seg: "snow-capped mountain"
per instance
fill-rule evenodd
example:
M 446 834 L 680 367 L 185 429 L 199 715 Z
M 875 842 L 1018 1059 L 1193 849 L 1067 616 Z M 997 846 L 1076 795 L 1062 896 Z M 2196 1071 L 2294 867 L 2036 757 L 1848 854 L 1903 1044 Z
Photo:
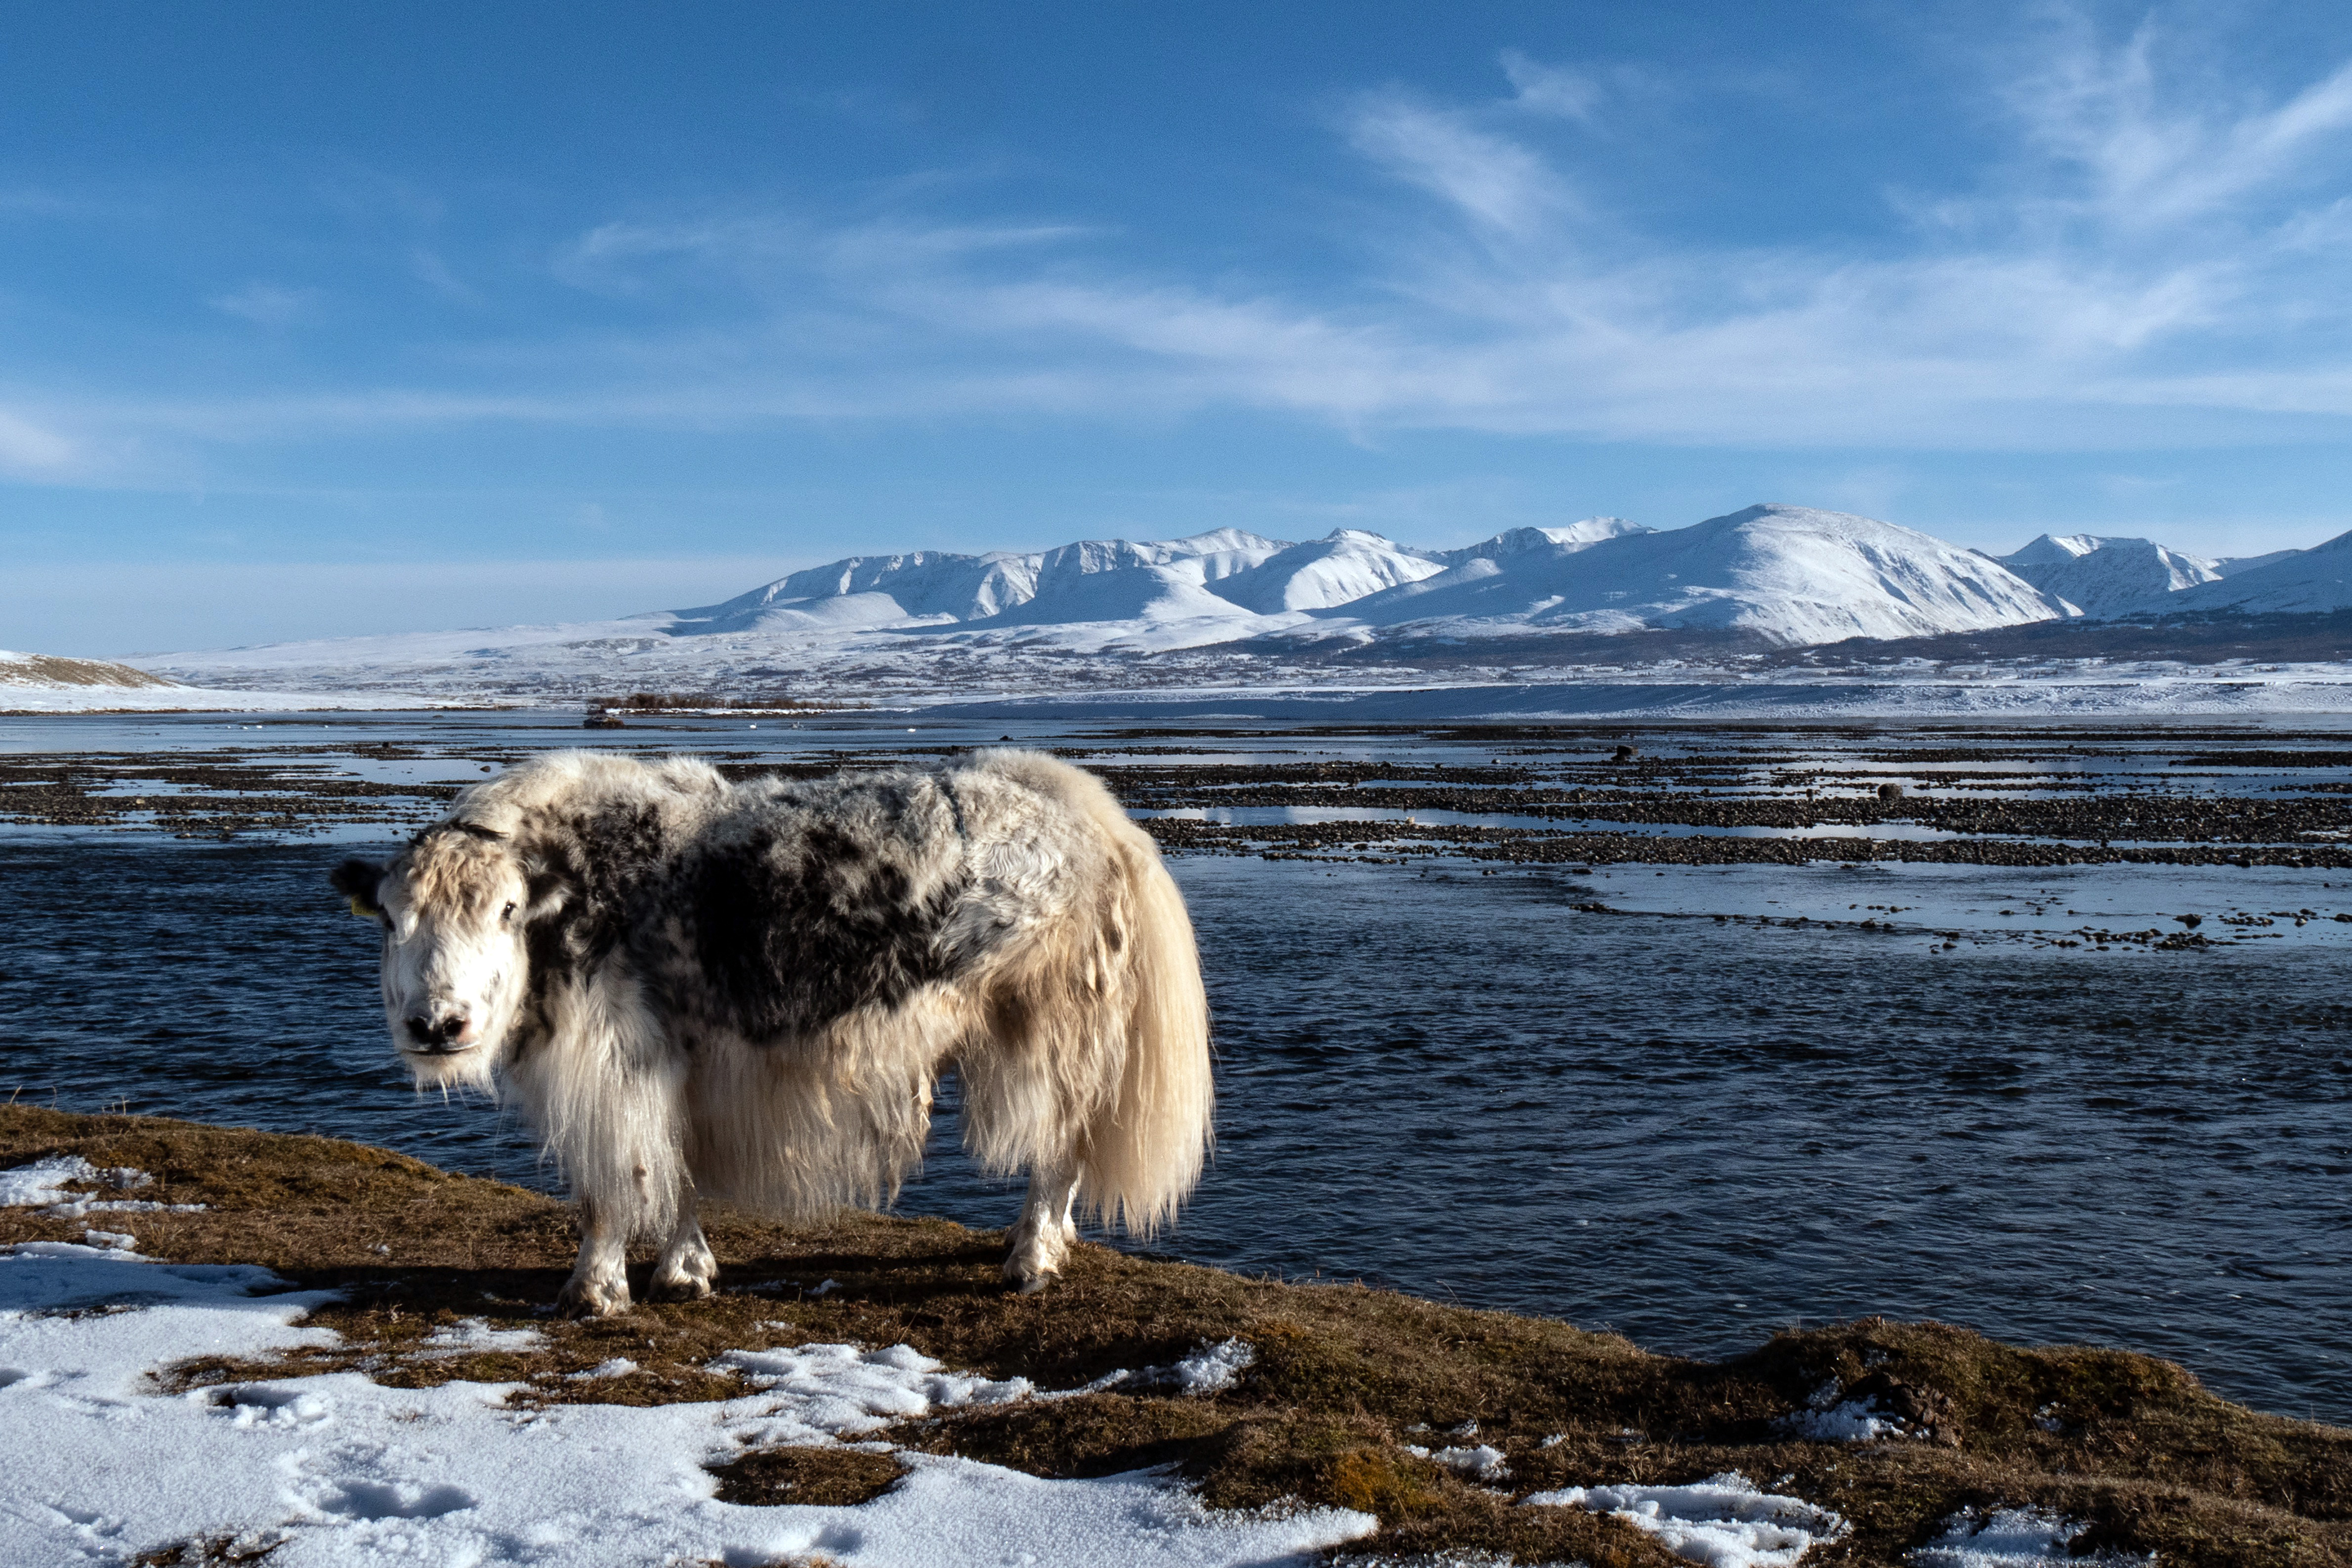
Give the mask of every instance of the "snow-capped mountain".
M 48 688 L 83 687 L 125 689 L 171 688 L 178 683 L 122 663 L 68 658 L 20 651 L 0 650 L 0 687 Z
M 1473 558 L 1445 572 L 1353 603 L 1342 614 L 1374 627 L 1422 623 L 1458 635 L 1538 630 L 1613 634 L 1652 628 L 1738 631 L 1781 646 L 1978 630 L 2059 617 L 2068 611 L 1990 559 L 1906 528 L 1857 515 L 1767 503 L 1675 531 L 1624 532 L 1586 543 L 1557 544 Z
M 1477 559 L 1498 559 L 1526 551 L 1556 547 L 1577 550 L 1617 537 L 1656 532 L 1654 529 L 1616 517 L 1596 517 L 1561 527 L 1524 527 L 1504 531 L 1476 544 L 1451 551 L 1428 552 L 1431 558 L 1453 566 Z
M 1170 542 L 1086 541 L 1042 552 L 969 555 L 938 552 L 853 557 L 792 574 L 719 605 L 668 612 L 675 635 L 896 627 L 953 624 L 1045 625 L 1140 618 L 1157 620 L 1229 616 L 1231 604 L 1204 604 L 1201 591 L 1206 584 L 1235 577 L 1291 546 L 1230 528 Z
M 2045 533 L 2013 553 L 1996 558 L 2011 572 L 2051 596 L 2063 600 L 2095 619 L 2157 609 L 2171 595 L 2222 577 L 2216 562 L 2174 551 L 2146 539 L 2101 537 L 2085 534 L 2057 536 Z
M 996 552 L 977 555 L 934 552 L 852 557 L 789 575 L 720 604 L 667 612 L 672 635 L 907 628 L 942 625 L 1047 626 L 1131 620 L 1206 622 L 1332 609 L 1477 559 L 1498 559 L 1534 550 L 1580 550 L 1611 539 L 1655 531 L 1618 518 L 1591 518 L 1566 526 L 1515 529 L 1464 549 L 1430 551 L 1403 546 L 1366 530 L 1340 529 L 1318 540 L 1291 544 L 1228 528 L 1172 541 L 1095 540 L 1032 553 Z
M 1784 647 L 1969 633 L 2129 607 L 2272 611 L 2352 605 L 2352 537 L 2266 561 L 2210 563 L 2135 539 L 2042 538 L 2005 562 L 1867 516 L 1769 503 L 1664 532 L 1614 518 L 1510 531 L 1462 549 L 1422 549 L 1351 528 L 1298 543 L 1224 528 L 1174 541 L 1090 540 L 1034 552 L 867 554 L 795 573 L 720 604 L 599 622 L 337 639 L 142 659 L 144 668 L 196 683 L 291 690 L 374 689 L 478 694 L 704 689 L 739 681 L 773 689 L 1010 689 L 1034 681 L 1122 681 L 1138 658 L 1217 648 L 1216 668 L 1259 657 L 1316 660 L 1333 647 L 1354 649 L 1349 669 L 1390 648 L 1412 658 L 1438 644 L 1486 645 L 1538 662 L 1609 661 L 1608 634 L 1657 630 Z M 1174 662 L 1151 679 L 1194 679 Z
M 791 575 L 720 604 L 673 612 L 678 632 L 734 633 L 764 626 L 773 629 L 891 625 L 925 620 L 961 621 L 989 616 L 1027 602 L 1034 595 L 1041 556 L 995 552 L 976 556 L 928 551 L 892 555 L 853 557 Z
M 1766 505 L 1664 533 L 1618 518 L 1596 518 L 1560 527 L 1516 529 L 1460 550 L 1420 551 L 1363 531 L 1342 529 L 1315 542 L 1286 543 L 1229 529 L 1170 542 L 1087 541 L 1033 555 L 909 555 L 855 558 L 795 574 L 720 605 L 675 612 L 667 630 L 675 637 L 743 630 L 815 631 L 1092 627 L 1087 645 L 1104 647 L 1101 627 L 1148 626 L 1153 650 L 1285 633 L 1309 639 L 1409 626 L 1457 637 L 1535 631 L 1603 634 L 1649 628 L 1738 631 L 1778 645 L 1981 629 L 2073 613 L 1984 556 L 1877 520 L 1805 508 Z
M 1223 530 L 1175 542 L 1088 541 L 1060 547 L 1040 556 L 1034 594 L 1024 603 L 970 624 L 980 626 L 1051 626 L 1116 622 L 1222 621 L 1238 617 L 1237 606 L 1213 591 L 1215 585 L 1243 574 L 1282 550 L 1282 544 L 1235 530 Z
M 2249 557 L 2226 557 L 2216 560 L 2213 563 L 2214 570 L 2221 577 L 2228 577 L 2271 564 L 2305 552 L 2301 550 L 2288 549 Z
M 2347 532 L 2309 549 L 2222 563 L 2230 569 L 2218 580 L 2186 590 L 2164 605 L 2168 611 L 2252 615 L 2326 612 L 2352 606 L 2352 532 Z
M 1447 567 L 1447 556 L 1396 545 L 1379 534 L 1355 530 L 1339 530 L 1321 540 L 1286 546 L 1248 570 L 1213 584 L 1215 595 L 1259 615 L 1335 609 L 1381 591 L 1442 573 Z

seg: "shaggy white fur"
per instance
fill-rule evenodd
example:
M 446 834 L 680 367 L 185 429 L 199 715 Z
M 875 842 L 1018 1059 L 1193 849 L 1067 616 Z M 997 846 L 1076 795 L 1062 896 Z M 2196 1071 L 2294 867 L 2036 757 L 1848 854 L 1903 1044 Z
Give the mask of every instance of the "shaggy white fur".
M 451 815 L 387 866 L 346 861 L 335 884 L 383 926 L 383 994 L 392 1037 L 422 1086 L 466 1084 L 514 1100 L 559 1161 L 579 1201 L 583 1248 L 562 1301 L 590 1314 L 626 1310 L 625 1244 L 639 1234 L 663 1239 L 650 1289 L 664 1297 L 708 1294 L 718 1268 L 694 1215 L 697 1195 L 723 1197 L 789 1217 L 813 1218 L 840 1205 L 887 1203 L 921 1153 L 937 1076 L 952 1064 L 963 1078 L 965 1143 L 990 1171 L 1031 1173 L 1028 1200 L 1009 1240 L 1007 1280 L 1037 1290 L 1061 1268 L 1080 1209 L 1145 1234 L 1166 1223 L 1198 1179 L 1210 1136 L 1213 1095 L 1206 1006 L 1189 918 L 1153 845 L 1092 776 L 1038 753 L 995 750 L 943 770 L 731 784 L 702 763 L 569 752 L 530 762 L 464 792 Z

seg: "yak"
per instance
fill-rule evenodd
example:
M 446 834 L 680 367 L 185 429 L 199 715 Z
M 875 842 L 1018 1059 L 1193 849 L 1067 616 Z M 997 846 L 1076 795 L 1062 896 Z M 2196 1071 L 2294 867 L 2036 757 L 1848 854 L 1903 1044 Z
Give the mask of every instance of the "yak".
M 950 1067 L 961 1077 L 964 1142 L 985 1170 L 1030 1176 L 1003 1268 L 1012 1287 L 1040 1290 L 1063 1266 L 1081 1213 L 1149 1235 L 1197 1184 L 1212 1136 L 1213 1084 L 1206 998 L 1189 914 L 1153 844 L 1092 775 L 1036 752 L 982 750 L 940 767 L 730 781 L 704 762 L 584 752 L 549 753 L 473 785 L 387 864 L 347 859 L 331 882 L 382 931 L 382 994 L 393 1043 L 420 1088 L 471 1087 L 516 1106 L 558 1165 L 576 1200 L 583 1247 L 558 1304 L 586 1316 L 627 1310 L 626 1247 L 638 1236 L 660 1242 L 649 1291 L 657 1300 L 708 1296 L 718 1268 L 697 1216 L 698 1199 L 722 1199 L 795 1222 L 891 1201 L 925 1146 L 936 1079 Z

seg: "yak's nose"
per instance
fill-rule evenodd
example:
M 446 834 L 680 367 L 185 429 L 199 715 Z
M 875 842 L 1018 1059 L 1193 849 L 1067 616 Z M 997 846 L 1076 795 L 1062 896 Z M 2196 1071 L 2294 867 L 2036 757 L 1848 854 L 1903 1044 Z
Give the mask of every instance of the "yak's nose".
M 446 1014 L 412 1016 L 405 1020 L 405 1026 L 412 1038 L 419 1047 L 445 1051 L 455 1046 L 469 1026 L 469 1019 L 464 1012 L 453 1011 Z

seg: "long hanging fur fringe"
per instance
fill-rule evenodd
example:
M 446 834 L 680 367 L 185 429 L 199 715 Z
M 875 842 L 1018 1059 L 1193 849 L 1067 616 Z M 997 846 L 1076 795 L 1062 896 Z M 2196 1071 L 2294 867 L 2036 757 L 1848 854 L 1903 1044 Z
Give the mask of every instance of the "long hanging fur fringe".
M 1199 1178 L 1212 1141 L 1213 1085 L 1207 1005 L 1189 917 L 1154 845 L 1093 776 L 1036 752 L 996 750 L 944 773 L 882 776 L 927 824 L 905 852 L 963 879 L 940 936 L 948 973 L 884 1005 L 856 1006 L 789 1037 L 749 1039 L 708 1026 L 682 1039 L 620 949 L 547 997 L 544 1034 L 520 1046 L 496 1070 L 586 1204 L 625 1234 L 664 1235 L 698 1196 L 724 1197 L 797 1221 L 890 1200 L 922 1153 L 936 1076 L 951 1062 L 964 1078 L 964 1141 L 984 1168 L 1075 1179 L 1084 1213 L 1146 1236 L 1169 1223 Z M 734 833 L 793 812 L 840 834 L 873 833 L 871 796 L 824 816 L 856 785 L 730 784 L 704 765 L 571 752 L 532 762 L 467 791 L 457 816 L 475 832 L 449 875 L 468 889 L 508 842 L 534 840 L 535 824 L 618 803 L 662 816 L 675 834 Z
M 1198 1180 L 1211 1143 L 1213 1095 L 1207 1005 L 1190 917 L 1151 838 L 1130 821 L 1099 780 L 1034 752 L 988 752 L 978 763 L 1055 796 L 1086 821 L 1101 852 L 1097 897 L 1065 931 L 1039 945 L 988 997 L 986 1034 L 964 1056 L 967 1144 L 985 1167 L 1001 1171 L 1044 1165 L 1075 1154 L 1082 1210 L 1091 1216 L 1148 1237 L 1168 1223 Z

